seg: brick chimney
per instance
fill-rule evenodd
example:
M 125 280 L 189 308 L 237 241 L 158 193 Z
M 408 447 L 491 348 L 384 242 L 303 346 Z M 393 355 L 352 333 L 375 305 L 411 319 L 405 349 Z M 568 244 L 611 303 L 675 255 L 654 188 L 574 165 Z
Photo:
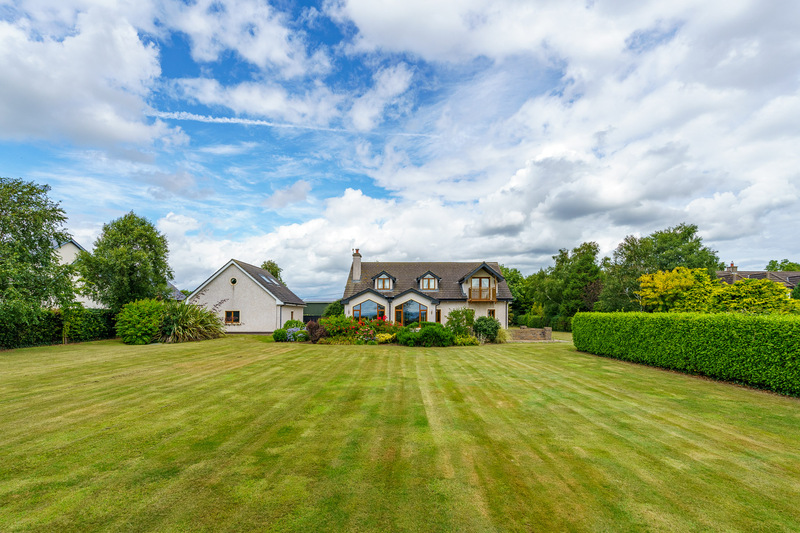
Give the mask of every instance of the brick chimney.
M 730 265 L 726 269 L 727 272 L 736 272 L 738 271 L 738 267 L 734 265 L 734 264 L 733 260 Z
M 355 249 L 355 251 L 353 254 L 352 270 L 353 282 L 359 282 L 361 278 L 361 260 L 362 256 L 359 252 L 359 249 Z

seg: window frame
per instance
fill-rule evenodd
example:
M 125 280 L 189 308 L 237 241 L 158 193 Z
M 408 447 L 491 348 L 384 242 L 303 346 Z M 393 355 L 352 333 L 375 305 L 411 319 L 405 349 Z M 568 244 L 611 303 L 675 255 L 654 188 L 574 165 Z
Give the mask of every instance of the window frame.
M 433 291 L 437 290 L 436 287 L 436 278 L 432 276 L 426 276 L 420 279 L 420 290 L 429 290 Z
M 496 320 L 496 309 L 492 308 L 487 310 L 487 316 L 491 318 L 495 318 Z
M 391 277 L 384 275 L 376 278 L 376 290 L 391 290 Z
M 240 310 L 227 310 L 223 313 L 225 313 L 225 325 L 234 325 L 240 323 Z

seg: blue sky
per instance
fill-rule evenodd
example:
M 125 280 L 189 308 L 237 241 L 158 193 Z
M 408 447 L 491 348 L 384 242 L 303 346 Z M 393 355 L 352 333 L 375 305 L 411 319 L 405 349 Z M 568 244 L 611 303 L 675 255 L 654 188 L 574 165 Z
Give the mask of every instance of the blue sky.
M 179 287 L 193 289 L 231 257 L 254 263 L 273 258 L 282 266 L 288 286 L 307 300 L 339 297 L 354 248 L 360 248 L 365 260 L 492 260 L 530 272 L 550 264 L 553 253 L 594 239 L 606 255 L 628 234 L 642 235 L 683 222 L 693 223 L 724 261 L 761 269 L 769 259 L 800 259 L 800 120 L 800 4 L 794 1 L 503 1 L 499 0 L 267 2 L 263 0 L 176 1 L 0 0 L 0 174 L 49 184 L 69 216 L 69 231 L 89 249 L 105 224 L 131 210 L 150 219 L 170 239 L 170 260 Z

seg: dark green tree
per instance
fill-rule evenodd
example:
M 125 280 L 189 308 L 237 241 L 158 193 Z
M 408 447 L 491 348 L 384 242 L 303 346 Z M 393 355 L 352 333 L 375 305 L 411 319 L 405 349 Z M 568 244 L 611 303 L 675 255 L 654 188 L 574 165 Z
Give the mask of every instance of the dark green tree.
M 336 301 L 329 304 L 325 309 L 322 316 L 325 318 L 335 316 L 344 316 L 344 306 L 341 299 Z
M 771 271 L 800 271 L 800 263 L 789 261 L 788 259 L 784 259 L 779 262 L 776 260 L 770 260 L 764 270 Z
M 614 252 L 611 259 L 607 258 L 603 259 L 603 285 L 596 310 L 609 311 L 628 311 L 641 309 L 635 294 L 639 289 L 639 276 L 660 271 L 670 271 L 679 266 L 691 269 L 705 268 L 711 277 L 715 276 L 715 271 L 723 268 L 715 250 L 703 245 L 702 238 L 697 235 L 697 225 L 682 223 L 676 226 L 657 231 L 646 237 L 627 236 Z
M 281 276 L 282 269 L 278 265 L 274 260 L 270 259 L 265 261 L 261 264 L 261 268 L 267 271 L 273 275 L 277 279 L 283 283 Z
M 571 251 L 562 248 L 554 257 L 555 266 L 539 271 L 528 279 L 529 295 L 537 303 L 543 305 L 545 317 L 570 317 L 579 311 L 591 311 L 598 297 L 600 284 L 601 270 L 597 262 L 599 247 L 596 242 L 585 242 Z
M 17 179 L 0 178 L 0 302 L 14 302 L 35 307 L 65 307 L 73 301 L 74 297 L 71 277 L 72 269 L 71 265 L 60 265 L 56 246 L 69 240 L 70 236 L 63 227 L 67 217 L 57 202 L 53 202 L 48 196 L 51 187 Z
M 168 264 L 168 241 L 149 221 L 131 212 L 105 225 L 100 236 L 95 242 L 93 253 L 81 252 L 76 263 L 87 293 L 113 310 L 118 312 L 126 303 L 148 298 L 163 298 L 167 292 L 168 282 L 174 276 Z
M 527 296 L 525 278 L 518 269 L 506 267 L 500 264 L 501 273 L 506 281 L 514 299 L 511 304 L 512 315 L 516 317 L 527 314 L 533 301 Z

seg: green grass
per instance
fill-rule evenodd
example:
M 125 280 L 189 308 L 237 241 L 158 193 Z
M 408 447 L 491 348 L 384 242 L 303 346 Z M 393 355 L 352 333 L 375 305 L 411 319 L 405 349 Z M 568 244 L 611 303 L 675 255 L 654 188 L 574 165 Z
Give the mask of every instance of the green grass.
M 114 341 L 0 352 L 0 531 L 551 531 L 633 531 L 800 531 L 800 400 L 578 353 L 569 342 L 433 349 L 374 346 L 320 346 L 265 342 L 264 337 L 232 336 L 224 339 L 176 345 L 126 346 Z

